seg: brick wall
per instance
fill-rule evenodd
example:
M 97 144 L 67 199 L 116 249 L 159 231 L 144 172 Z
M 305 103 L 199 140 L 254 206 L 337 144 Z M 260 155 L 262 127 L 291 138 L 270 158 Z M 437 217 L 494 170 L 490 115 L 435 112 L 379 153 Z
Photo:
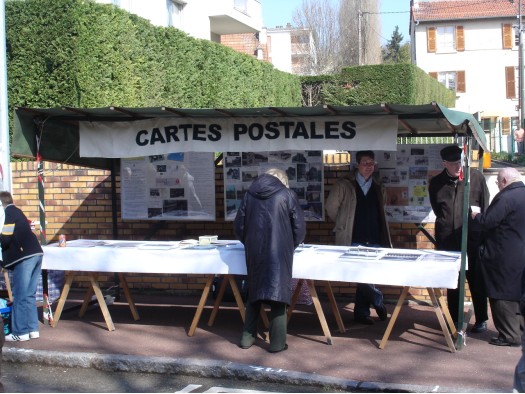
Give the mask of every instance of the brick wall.
M 113 239 L 112 200 L 110 173 L 106 171 L 45 162 L 44 167 L 46 220 L 47 224 L 47 243 L 58 242 L 58 234 L 65 234 L 68 240 L 83 238 L 94 239 Z M 120 217 L 120 199 L 119 180 L 117 176 L 117 224 L 118 238 L 124 240 L 178 240 L 197 237 L 203 234 L 217 234 L 220 239 L 234 239 L 232 223 L 224 220 L 223 175 L 221 166 L 216 171 L 216 212 L 217 218 L 216 222 L 132 221 L 122 221 Z M 12 162 L 13 196 L 15 202 L 26 214 L 28 218 L 35 221 L 39 221 L 39 207 L 36 163 L 32 162 Z M 142 275 L 130 275 L 128 282 L 133 292 L 160 290 L 181 293 L 200 291 L 206 279 L 199 275 Z M 403 248 L 433 248 L 432 244 L 414 224 L 391 224 L 390 228 L 394 247 Z M 308 222 L 305 243 L 324 244 L 333 244 L 334 240 L 332 232 L 333 224 L 328 219 L 324 222 Z M 336 180 L 344 172 L 348 171 L 348 165 L 325 166 L 325 198 Z M 355 289 L 353 284 L 333 282 L 332 286 L 335 293 L 341 296 L 353 296 Z M 401 288 L 380 286 L 388 300 L 396 300 L 400 294 Z M 410 296 L 413 300 L 428 301 L 428 295 L 424 289 L 412 289 Z M 101 276 L 103 288 L 114 285 L 114 274 Z M 428 224 L 424 227 L 433 235 L 433 224 Z M 82 287 L 84 283 L 73 283 L 73 287 Z M 319 290 L 322 295 L 324 291 L 321 285 Z

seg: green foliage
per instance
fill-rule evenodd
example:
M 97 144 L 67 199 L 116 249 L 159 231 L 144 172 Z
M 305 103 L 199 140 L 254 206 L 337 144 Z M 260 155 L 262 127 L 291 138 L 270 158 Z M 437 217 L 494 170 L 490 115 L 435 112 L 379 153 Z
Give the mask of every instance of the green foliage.
M 110 106 L 137 107 L 169 106 L 183 108 L 285 106 L 299 106 L 301 101 L 300 78 L 277 70 L 271 65 L 213 42 L 193 38 L 174 28 L 155 27 L 146 20 L 126 12 L 112 5 L 95 3 L 90 0 L 7 0 L 6 6 L 7 49 L 8 61 L 8 93 L 11 112 L 14 106 L 35 107 L 106 107 Z
M 506 162 L 516 164 L 520 166 L 525 166 L 525 155 L 518 156 L 514 156 L 514 157 L 509 153 L 505 151 L 501 151 L 503 152 L 492 152 L 491 155 L 491 159 L 493 160 Z
M 303 77 L 303 92 L 306 86 L 322 85 L 317 101 L 322 104 L 341 105 L 368 105 L 382 103 L 415 105 L 419 104 L 427 104 L 434 101 L 448 107 L 453 107 L 455 103 L 455 94 L 419 68 L 411 64 L 397 64 L 370 65 L 345 68 L 337 75 L 310 77 Z
M 382 48 L 382 55 L 384 63 L 410 63 L 410 44 L 406 43 L 402 45 L 403 35 L 399 31 L 399 27 L 396 25 L 394 32 L 392 34 L 391 39 L 387 42 L 386 46 Z

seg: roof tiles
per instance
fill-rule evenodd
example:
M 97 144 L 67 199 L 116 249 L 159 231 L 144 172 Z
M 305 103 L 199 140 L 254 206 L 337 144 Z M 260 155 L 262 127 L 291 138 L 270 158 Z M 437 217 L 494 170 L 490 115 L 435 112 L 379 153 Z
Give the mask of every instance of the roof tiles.
M 436 0 L 419 1 L 415 0 L 412 9 L 412 16 L 414 20 L 419 21 L 447 20 L 466 19 L 494 18 L 501 17 L 516 17 L 519 12 L 519 3 L 521 0 Z M 525 13 L 525 1 L 522 6 L 522 13 Z

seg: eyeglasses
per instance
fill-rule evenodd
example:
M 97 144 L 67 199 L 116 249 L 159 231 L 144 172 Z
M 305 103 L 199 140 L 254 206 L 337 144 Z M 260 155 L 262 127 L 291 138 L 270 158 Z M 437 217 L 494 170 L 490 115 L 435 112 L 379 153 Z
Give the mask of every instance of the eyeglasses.
M 365 167 L 371 167 L 375 166 L 376 162 L 374 161 L 370 161 L 368 162 L 362 162 L 358 164 Z

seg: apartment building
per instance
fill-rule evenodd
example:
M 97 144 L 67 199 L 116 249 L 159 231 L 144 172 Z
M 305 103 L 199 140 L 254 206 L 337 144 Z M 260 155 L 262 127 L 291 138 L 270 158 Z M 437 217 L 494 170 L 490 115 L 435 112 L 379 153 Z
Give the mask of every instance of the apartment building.
M 411 0 L 410 36 L 412 45 L 411 50 L 412 62 L 427 72 L 456 93 L 456 109 L 478 115 L 487 133 L 490 133 L 492 150 L 512 151 L 511 131 L 519 124 L 519 64 L 519 0 Z
M 154 25 L 168 27 L 175 27 L 187 33 L 193 37 L 219 42 L 221 35 L 241 33 L 255 33 L 261 30 L 262 24 L 262 12 L 260 0 L 125 0 L 95 0 L 99 3 L 113 4 L 129 12 L 140 16 L 148 20 Z
M 285 26 L 278 26 L 274 28 L 269 28 L 263 27 L 260 32 L 253 34 L 241 34 L 225 35 L 221 37 L 221 43 L 234 49 L 240 52 L 252 55 L 262 60 L 272 63 L 274 67 L 282 71 L 298 75 L 311 75 L 313 71 L 313 65 L 315 61 L 314 44 L 312 33 L 309 29 L 292 27 L 290 23 Z

